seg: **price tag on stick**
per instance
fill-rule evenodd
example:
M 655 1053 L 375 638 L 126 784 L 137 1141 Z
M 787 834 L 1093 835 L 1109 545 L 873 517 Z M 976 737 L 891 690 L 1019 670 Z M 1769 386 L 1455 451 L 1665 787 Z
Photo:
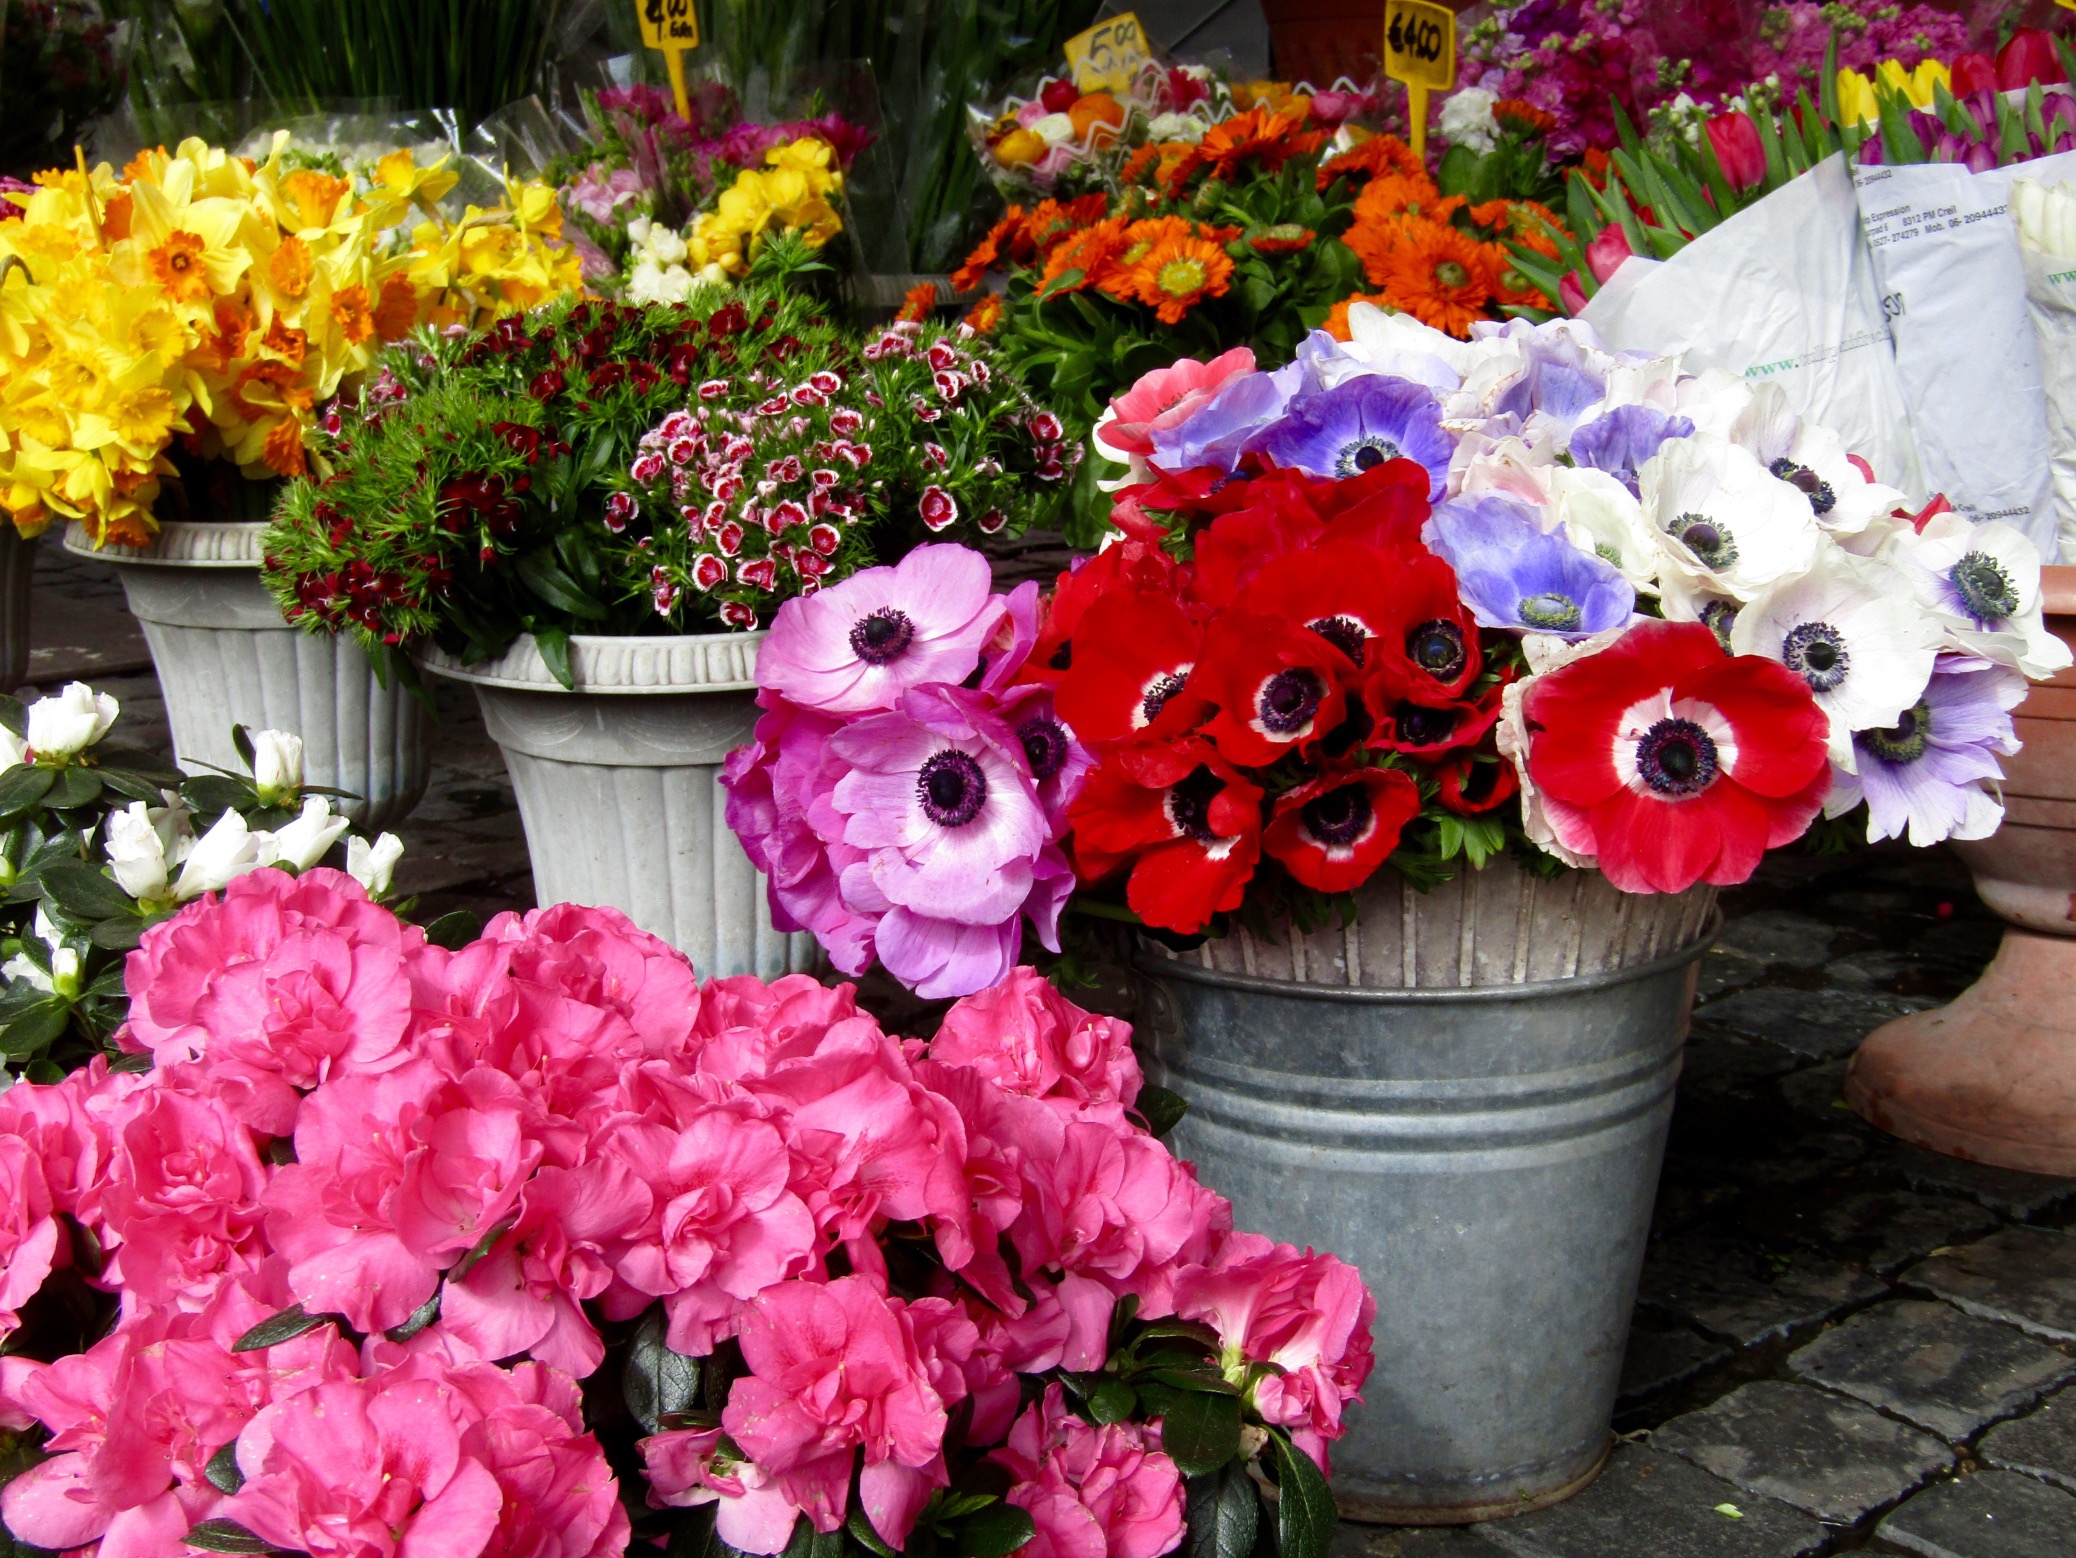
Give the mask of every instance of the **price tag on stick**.
M 1103 20 L 1067 41 L 1063 49 L 1073 82 L 1082 92 L 1105 91 L 1118 95 L 1129 91 L 1139 70 L 1149 57 L 1145 33 L 1135 13 L 1128 12 Z
M 1385 76 L 1406 84 L 1412 151 L 1424 158 L 1429 91 L 1448 91 L 1455 85 L 1456 69 L 1455 13 L 1447 6 L 1424 0 L 1386 0 L 1383 61 Z
M 683 53 L 700 45 L 698 25 L 693 0 L 634 0 L 639 18 L 644 45 L 664 53 L 677 114 L 689 121 L 690 114 L 683 62 Z

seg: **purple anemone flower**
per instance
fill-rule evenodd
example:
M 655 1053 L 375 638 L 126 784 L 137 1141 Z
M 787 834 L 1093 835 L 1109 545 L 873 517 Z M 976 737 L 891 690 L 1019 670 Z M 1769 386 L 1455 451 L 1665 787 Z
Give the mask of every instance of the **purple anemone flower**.
M 1693 436 L 1695 429 L 1690 419 L 1649 406 L 1635 404 L 1619 406 L 1575 429 L 1568 448 L 1575 465 L 1604 471 L 1617 477 L 1634 496 L 1640 493 L 1638 472 L 1665 441 Z
M 1997 758 L 2019 750 L 2010 711 L 2024 694 L 2028 683 L 2020 673 L 1970 657 L 1941 655 L 1922 698 L 1890 728 L 1855 732 L 1853 740 L 1857 774 L 1834 769 L 1832 793 L 1825 810 L 1838 816 L 1864 798 L 1869 811 L 1869 842 L 1908 834 L 1912 846 L 1924 847 L 1948 838 L 1973 839 L 1988 836 L 2002 820 L 2002 806 L 1991 787 L 2004 777 Z
M 1635 609 L 1634 589 L 1618 569 L 1572 545 L 1563 535 L 1541 531 L 1530 508 L 1511 499 L 1490 494 L 1472 499 L 1460 499 L 1436 508 L 1423 530 L 1423 541 L 1456 571 L 1461 598 L 1481 625 L 1576 639 L 1629 623 Z
M 1428 469 L 1431 501 L 1444 491 L 1455 443 L 1441 426 L 1439 406 L 1430 390 L 1409 380 L 1383 375 L 1364 375 L 1293 399 L 1283 417 L 1267 429 L 1249 446 L 1278 463 L 1321 477 L 1353 477 L 1395 458 L 1408 458 Z
M 1524 358 L 1524 373 L 1498 396 L 1493 407 L 1495 415 L 1512 416 L 1523 422 L 1534 412 L 1570 426 L 1606 397 L 1606 378 L 1603 369 L 1592 362 L 1585 347 L 1566 329 L 1531 329 L 1520 333 Z
M 925 545 L 912 552 L 896 566 L 865 569 L 835 587 L 783 603 L 757 658 L 757 678 L 760 688 L 826 714 L 852 715 L 893 709 L 908 689 L 928 682 L 961 683 L 975 670 L 1004 613 L 1003 602 L 992 595 L 990 567 L 983 555 L 958 545 Z
M 1250 372 L 1236 376 L 1191 416 L 1169 428 L 1156 428 L 1152 435 L 1153 449 L 1151 463 L 1161 470 L 1176 473 L 1209 466 L 1230 473 L 1257 435 L 1280 418 L 1306 380 L 1307 367 L 1298 361 L 1271 372 Z

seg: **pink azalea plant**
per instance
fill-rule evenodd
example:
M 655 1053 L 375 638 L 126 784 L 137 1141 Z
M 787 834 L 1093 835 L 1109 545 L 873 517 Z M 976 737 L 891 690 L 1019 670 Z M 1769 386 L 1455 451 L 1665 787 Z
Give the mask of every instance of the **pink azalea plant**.
M 699 979 L 683 957 L 609 910 L 564 906 L 503 916 L 458 950 L 432 945 L 339 872 L 259 870 L 149 931 L 128 964 L 130 1059 L 0 1093 L 0 1425 L 14 1440 L 0 1512 L 17 1542 L 99 1558 L 277 1550 L 320 1558 L 604 1558 L 638 1544 L 887 1556 L 950 1544 L 975 1558 L 1161 1558 L 1202 1518 L 1228 1536 L 1274 1517 L 1289 1558 L 1324 1558 L 1327 1448 L 1370 1368 L 1370 1295 L 1339 1260 L 1231 1231 L 1231 1211 L 1152 1132 L 1178 1102 L 1143 1082 L 1124 1023 L 1077 1009 L 1025 967 L 951 1009 L 931 1042 L 889 1037 L 853 998 L 804 977 Z

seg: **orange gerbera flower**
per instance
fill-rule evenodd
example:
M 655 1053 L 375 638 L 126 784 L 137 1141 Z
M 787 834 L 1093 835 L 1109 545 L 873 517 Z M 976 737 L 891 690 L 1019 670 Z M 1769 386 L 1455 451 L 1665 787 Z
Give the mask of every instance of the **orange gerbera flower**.
M 1179 184 L 1200 169 L 1209 169 L 1213 177 L 1229 178 L 1245 164 L 1256 163 L 1266 172 L 1275 173 L 1292 157 L 1312 153 L 1326 140 L 1325 132 L 1302 130 L 1303 118 L 1297 114 L 1260 108 L 1234 116 L 1210 128 L 1188 157 L 1179 162 L 1167 185 L 1171 193 Z
M 954 288 L 959 291 L 970 291 L 978 287 L 983 276 L 1003 258 L 1003 246 L 1006 241 L 1013 245 L 1023 234 L 1025 211 L 1021 204 L 1012 204 L 969 255 L 963 265 L 953 272 L 951 278 Z
M 153 274 L 167 294 L 183 302 L 196 302 L 208 297 L 212 289 L 203 258 L 207 245 L 201 236 L 182 230 L 173 230 L 164 243 L 149 252 L 148 261 Z
M 1261 254 L 1280 254 L 1300 251 L 1310 246 L 1317 236 L 1313 230 L 1293 223 L 1283 223 L 1266 228 L 1250 236 L 1247 241 L 1251 248 Z
M 1161 147 L 1154 143 L 1145 143 L 1134 149 L 1119 170 L 1120 181 L 1124 183 L 1137 182 L 1142 174 L 1159 159 Z
M 980 298 L 964 317 L 961 323 L 980 335 L 990 334 L 999 326 L 1005 308 L 999 294 L 989 293 Z
M 1441 222 L 1415 218 L 1402 231 L 1400 242 L 1383 257 L 1382 275 L 1376 278 L 1390 304 L 1433 327 L 1464 338 L 1473 322 L 1483 317 L 1498 288 L 1499 257 L 1496 250 Z
M 1189 233 L 1159 239 L 1133 266 L 1132 275 L 1137 296 L 1156 311 L 1157 317 L 1165 324 L 1179 324 L 1192 305 L 1206 297 L 1226 294 L 1234 265 L 1221 246 Z
M 1197 236 L 1190 222 L 1178 216 L 1164 215 L 1131 222 L 1125 230 L 1126 246 L 1118 262 L 1127 267 L 1133 267 L 1158 244 L 1180 238 Z
M 1023 238 L 1029 247 L 1029 258 L 1034 259 L 1049 252 L 1053 246 L 1105 216 L 1108 208 L 1108 196 L 1098 193 L 1063 202 L 1048 198 L 1040 202 L 1023 221 Z
M 1385 173 L 1372 180 L 1357 198 L 1354 207 L 1354 218 L 1357 223 L 1385 221 L 1408 215 L 1434 215 L 1444 200 L 1435 182 L 1423 172 L 1412 174 Z M 1460 205 L 1462 197 L 1450 197 Z
M 1564 224 L 1551 209 L 1538 202 L 1526 200 L 1511 201 L 1512 218 L 1508 230 L 1509 236 L 1536 252 L 1551 258 L 1557 258 L 1558 246 L 1549 229 L 1563 230 Z
M 1425 167 L 1403 140 L 1394 135 L 1372 135 L 1348 150 L 1326 160 L 1317 171 L 1317 186 L 1322 190 L 1337 177 L 1346 176 L 1366 180 L 1388 173 L 1425 177 Z
M 1109 217 L 1058 244 L 1047 258 L 1037 290 L 1042 294 L 1056 295 L 1095 286 L 1122 298 L 1130 297 L 1131 287 L 1118 260 L 1131 245 L 1126 217 Z M 1082 273 L 1077 281 L 1063 279 L 1076 270 Z
M 1357 293 L 1336 303 L 1329 312 L 1321 327 L 1338 340 L 1347 341 L 1353 338 L 1349 323 L 1349 311 L 1355 303 L 1367 303 L 1390 309 L 1390 301 L 1385 294 L 1363 294 Z
M 921 323 L 927 321 L 935 311 L 938 301 L 936 286 L 933 282 L 923 281 L 907 290 L 896 316 L 897 320 Z
M 1493 118 L 1500 127 L 1514 129 L 1529 134 L 1546 134 L 1556 126 L 1555 115 L 1516 97 L 1497 100 L 1492 109 Z

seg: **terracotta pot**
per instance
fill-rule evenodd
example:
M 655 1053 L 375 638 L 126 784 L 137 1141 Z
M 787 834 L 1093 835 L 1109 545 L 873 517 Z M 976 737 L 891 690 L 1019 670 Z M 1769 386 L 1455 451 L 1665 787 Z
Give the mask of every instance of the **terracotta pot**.
M 1873 1124 L 1922 1148 L 2001 1167 L 2059 1176 L 2076 1176 L 2076 667 L 2032 689 L 2015 714 L 2023 751 L 2004 761 L 2006 820 L 1991 838 L 1952 846 L 1971 869 L 1982 900 L 2008 923 L 1998 954 L 1976 983 L 1948 1007 L 1897 1019 L 1866 1038 L 1850 1065 L 1845 1094 L 1848 1105 Z M 2076 648 L 2076 565 L 2043 569 L 2043 594 L 2050 628 Z

